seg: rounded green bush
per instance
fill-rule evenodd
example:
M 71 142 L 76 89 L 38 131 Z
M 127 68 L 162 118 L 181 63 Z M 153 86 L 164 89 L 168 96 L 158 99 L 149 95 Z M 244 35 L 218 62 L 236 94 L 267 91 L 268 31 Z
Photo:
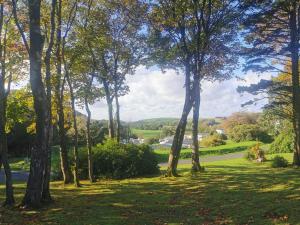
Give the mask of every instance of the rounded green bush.
M 271 166 L 274 168 L 281 168 L 286 167 L 288 166 L 288 162 L 284 157 L 280 156 L 275 156 L 273 159 Z
M 114 178 L 118 179 L 155 174 L 159 172 L 158 163 L 155 154 L 149 145 L 121 144 L 114 140 L 107 140 L 104 144 L 95 146 L 93 149 L 93 168 L 94 176 L 99 177 Z M 80 173 L 81 177 L 87 177 L 88 171 L 88 164 L 87 155 L 86 151 L 79 155 L 80 169 L 81 167 Z
M 293 152 L 294 146 L 294 136 L 292 132 L 284 132 L 286 133 L 282 133 L 277 136 L 274 141 L 270 146 L 268 153 L 272 154 L 273 153 L 289 153 Z

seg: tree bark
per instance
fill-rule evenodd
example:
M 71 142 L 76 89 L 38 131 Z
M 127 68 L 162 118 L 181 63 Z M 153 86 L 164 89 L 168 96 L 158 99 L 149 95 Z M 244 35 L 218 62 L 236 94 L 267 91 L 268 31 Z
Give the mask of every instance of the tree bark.
M 199 172 L 201 169 L 199 158 L 199 152 L 198 129 L 199 119 L 200 99 L 200 80 L 197 78 L 195 78 L 193 84 L 194 82 L 194 94 L 193 113 L 192 133 L 193 139 L 192 158 L 192 171 L 197 172 Z
M 74 156 L 74 175 L 73 173 L 74 179 L 74 184 L 76 187 L 80 187 L 79 174 L 78 170 L 79 166 L 78 151 L 78 135 L 77 118 L 75 104 L 75 98 L 73 88 L 69 75 L 68 69 L 66 63 L 64 65 L 66 73 L 66 78 L 70 91 L 71 102 L 73 119 L 74 137 L 74 148 L 73 152 Z
M 45 65 L 46 79 L 46 84 L 47 98 L 49 122 L 48 126 L 49 136 L 47 151 L 47 156 L 45 164 L 44 182 L 43 187 L 42 200 L 45 202 L 51 202 L 52 198 L 50 193 L 51 163 L 51 158 L 52 152 L 51 150 L 53 134 L 52 115 L 52 100 L 51 96 L 52 92 L 51 76 L 51 55 L 54 44 L 55 22 L 55 18 L 56 0 L 52 0 L 51 9 L 51 16 L 50 14 L 51 20 L 51 29 L 49 43 L 44 60 Z
M 13 189 L 11 170 L 8 161 L 8 154 L 7 137 L 5 129 L 6 123 L 6 117 L 7 99 L 8 93 L 5 89 L 6 70 L 6 66 L 5 62 L 6 58 L 6 42 L 7 44 L 6 34 L 7 30 L 5 29 L 4 33 L 4 37 L 2 38 L 3 25 L 4 21 L 4 3 L 1 3 L 0 10 L 0 48 L 1 73 L 0 76 L 0 170 L 3 163 L 6 180 L 6 197 L 5 201 L 2 205 L 13 205 L 15 202 L 14 198 Z M 3 38 L 3 43 L 1 42 Z
M 116 136 L 117 142 L 120 142 L 120 134 L 121 132 L 120 133 L 121 128 L 120 113 L 120 106 L 118 96 L 117 94 L 119 93 L 115 92 L 115 96 L 116 112 Z
M 173 141 L 170 152 L 169 156 L 168 167 L 167 171 L 166 176 L 177 176 L 177 166 L 184 137 L 187 121 L 188 116 L 192 108 L 193 102 L 191 94 L 190 70 L 190 65 L 189 58 L 187 58 L 185 65 L 185 86 L 186 90 L 185 97 L 185 101 L 182 114 L 178 125 L 177 126 Z
M 87 138 L 86 137 L 87 142 L 88 158 L 88 163 L 89 179 L 91 183 L 95 182 L 95 179 L 93 173 L 93 160 L 92 149 L 91 136 L 90 131 L 91 113 L 89 107 L 88 101 L 86 96 L 84 100 L 85 102 L 85 106 L 87 114 L 87 119 L 86 123 L 87 133 L 86 132 Z
M 291 38 L 290 43 L 290 47 L 292 62 L 292 85 L 293 117 L 293 121 L 295 132 L 294 151 L 294 155 L 293 164 L 297 166 L 300 166 L 300 106 L 299 102 L 300 102 L 299 79 L 299 41 L 298 30 L 297 19 L 298 5 L 297 1 L 293 1 L 292 6 L 292 8 L 290 14 L 290 34 Z
M 45 162 L 47 157 L 48 137 L 49 132 L 48 131 L 49 124 L 47 98 L 42 78 L 41 68 L 42 68 L 41 62 L 44 38 L 41 33 L 40 21 L 41 15 L 40 16 L 41 0 L 28 0 L 29 16 L 30 45 L 29 53 L 30 63 L 30 81 L 34 102 L 34 106 L 36 114 L 36 140 L 35 147 L 32 149 L 31 156 L 30 172 L 27 184 L 26 192 L 22 202 L 23 207 L 40 207 L 42 202 L 42 195 L 44 178 Z
M 104 79 L 102 79 L 105 92 L 106 99 L 108 107 L 109 123 L 108 122 L 109 133 L 109 137 L 111 138 L 115 138 L 114 122 L 113 115 L 113 109 L 112 100 L 113 100 L 111 96 L 111 92 L 109 88 L 108 82 Z
M 56 47 L 56 59 L 57 61 L 56 66 L 57 70 L 56 89 L 56 94 L 58 119 L 58 123 L 60 143 L 60 149 L 61 169 L 63 174 L 64 184 L 67 184 L 72 182 L 72 173 L 69 164 L 68 153 L 67 148 L 66 137 L 66 133 L 64 125 L 65 125 L 64 112 L 64 108 L 63 104 L 64 100 L 64 87 L 65 81 L 61 82 L 62 76 L 62 70 L 61 47 L 62 36 L 61 32 L 62 18 L 61 12 L 62 8 L 62 1 L 60 0 L 58 2 L 57 20 L 58 22 L 57 28 Z

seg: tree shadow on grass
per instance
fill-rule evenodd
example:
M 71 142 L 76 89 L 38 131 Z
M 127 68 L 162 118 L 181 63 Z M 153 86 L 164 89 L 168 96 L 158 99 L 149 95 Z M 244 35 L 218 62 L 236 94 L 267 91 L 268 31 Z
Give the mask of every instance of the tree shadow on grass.
M 125 224 L 228 224 L 297 224 L 300 219 L 299 211 L 300 207 L 300 184 L 299 171 L 292 169 L 272 169 L 255 165 L 251 166 L 212 165 L 207 167 L 207 171 L 202 173 L 189 175 L 185 174 L 188 170 L 181 170 L 185 175 L 178 178 L 165 178 L 161 177 L 132 179 L 117 181 L 102 180 L 93 185 L 84 183 L 82 188 L 75 189 L 70 186 L 63 188 L 60 183 L 54 183 L 51 190 L 56 202 L 38 212 L 1 210 L 0 223 L 12 224 L 12 219 L 22 220 L 22 224 Z M 24 188 L 17 186 L 17 196 L 22 195 Z M 3 194 L 0 199 L 3 200 Z

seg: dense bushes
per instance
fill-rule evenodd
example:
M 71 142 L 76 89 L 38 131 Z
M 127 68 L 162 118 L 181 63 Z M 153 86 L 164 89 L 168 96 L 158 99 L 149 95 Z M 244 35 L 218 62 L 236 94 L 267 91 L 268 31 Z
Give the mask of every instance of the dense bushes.
M 226 143 L 221 135 L 216 134 L 203 138 L 202 142 L 201 140 L 201 145 L 203 145 L 205 147 L 213 147 L 222 145 L 226 144 Z
M 271 166 L 274 168 L 279 168 L 286 167 L 288 166 L 288 162 L 284 157 L 280 156 L 275 156 L 273 159 Z
M 288 132 L 279 134 L 275 139 L 273 143 L 270 146 L 268 153 L 272 153 L 270 154 L 277 153 L 288 153 L 293 152 L 294 144 L 293 136 L 294 136 L 292 132 L 290 131 Z
M 246 141 L 252 141 L 256 140 L 268 143 L 272 141 L 272 138 L 264 131 L 257 125 L 251 124 L 244 124 L 242 125 L 238 125 L 233 128 L 230 132 L 229 135 L 230 139 L 231 139 L 237 142 Z
M 146 144 L 150 145 L 159 143 L 159 139 L 157 138 L 152 138 L 154 137 L 150 138 L 146 138 L 145 140 L 145 144 Z
M 97 147 L 93 148 L 94 176 L 99 177 L 117 178 L 117 179 L 133 177 L 145 175 L 149 175 L 157 173 L 159 171 L 156 158 L 151 148 L 147 145 L 120 144 L 113 140 L 108 140 L 105 144 L 101 145 L 97 145 Z M 88 170 L 87 169 L 87 156 L 86 152 L 80 154 L 80 159 L 81 177 L 87 177 Z
M 246 153 L 245 158 L 249 160 L 255 160 L 259 162 L 263 162 L 266 161 L 265 154 L 265 153 L 260 147 L 260 143 L 258 142 L 257 144 L 250 148 L 248 150 Z

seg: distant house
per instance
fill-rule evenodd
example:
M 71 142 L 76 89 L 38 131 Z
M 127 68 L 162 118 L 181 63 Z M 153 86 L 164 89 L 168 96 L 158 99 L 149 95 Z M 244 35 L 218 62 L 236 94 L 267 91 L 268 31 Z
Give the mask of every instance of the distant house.
M 143 144 L 144 143 L 144 139 L 137 138 L 139 139 L 130 138 L 129 141 L 129 143 L 136 144 Z
M 219 134 L 225 134 L 224 130 L 222 129 L 216 129 L 216 132 Z
M 174 136 L 170 136 L 159 140 L 160 147 L 171 147 L 173 142 Z M 182 147 L 185 148 L 192 148 L 193 144 L 193 142 L 192 135 L 184 135 L 184 138 L 182 143 Z M 200 141 L 205 137 L 209 135 L 208 133 L 201 133 L 199 134 L 198 135 L 198 141 Z

